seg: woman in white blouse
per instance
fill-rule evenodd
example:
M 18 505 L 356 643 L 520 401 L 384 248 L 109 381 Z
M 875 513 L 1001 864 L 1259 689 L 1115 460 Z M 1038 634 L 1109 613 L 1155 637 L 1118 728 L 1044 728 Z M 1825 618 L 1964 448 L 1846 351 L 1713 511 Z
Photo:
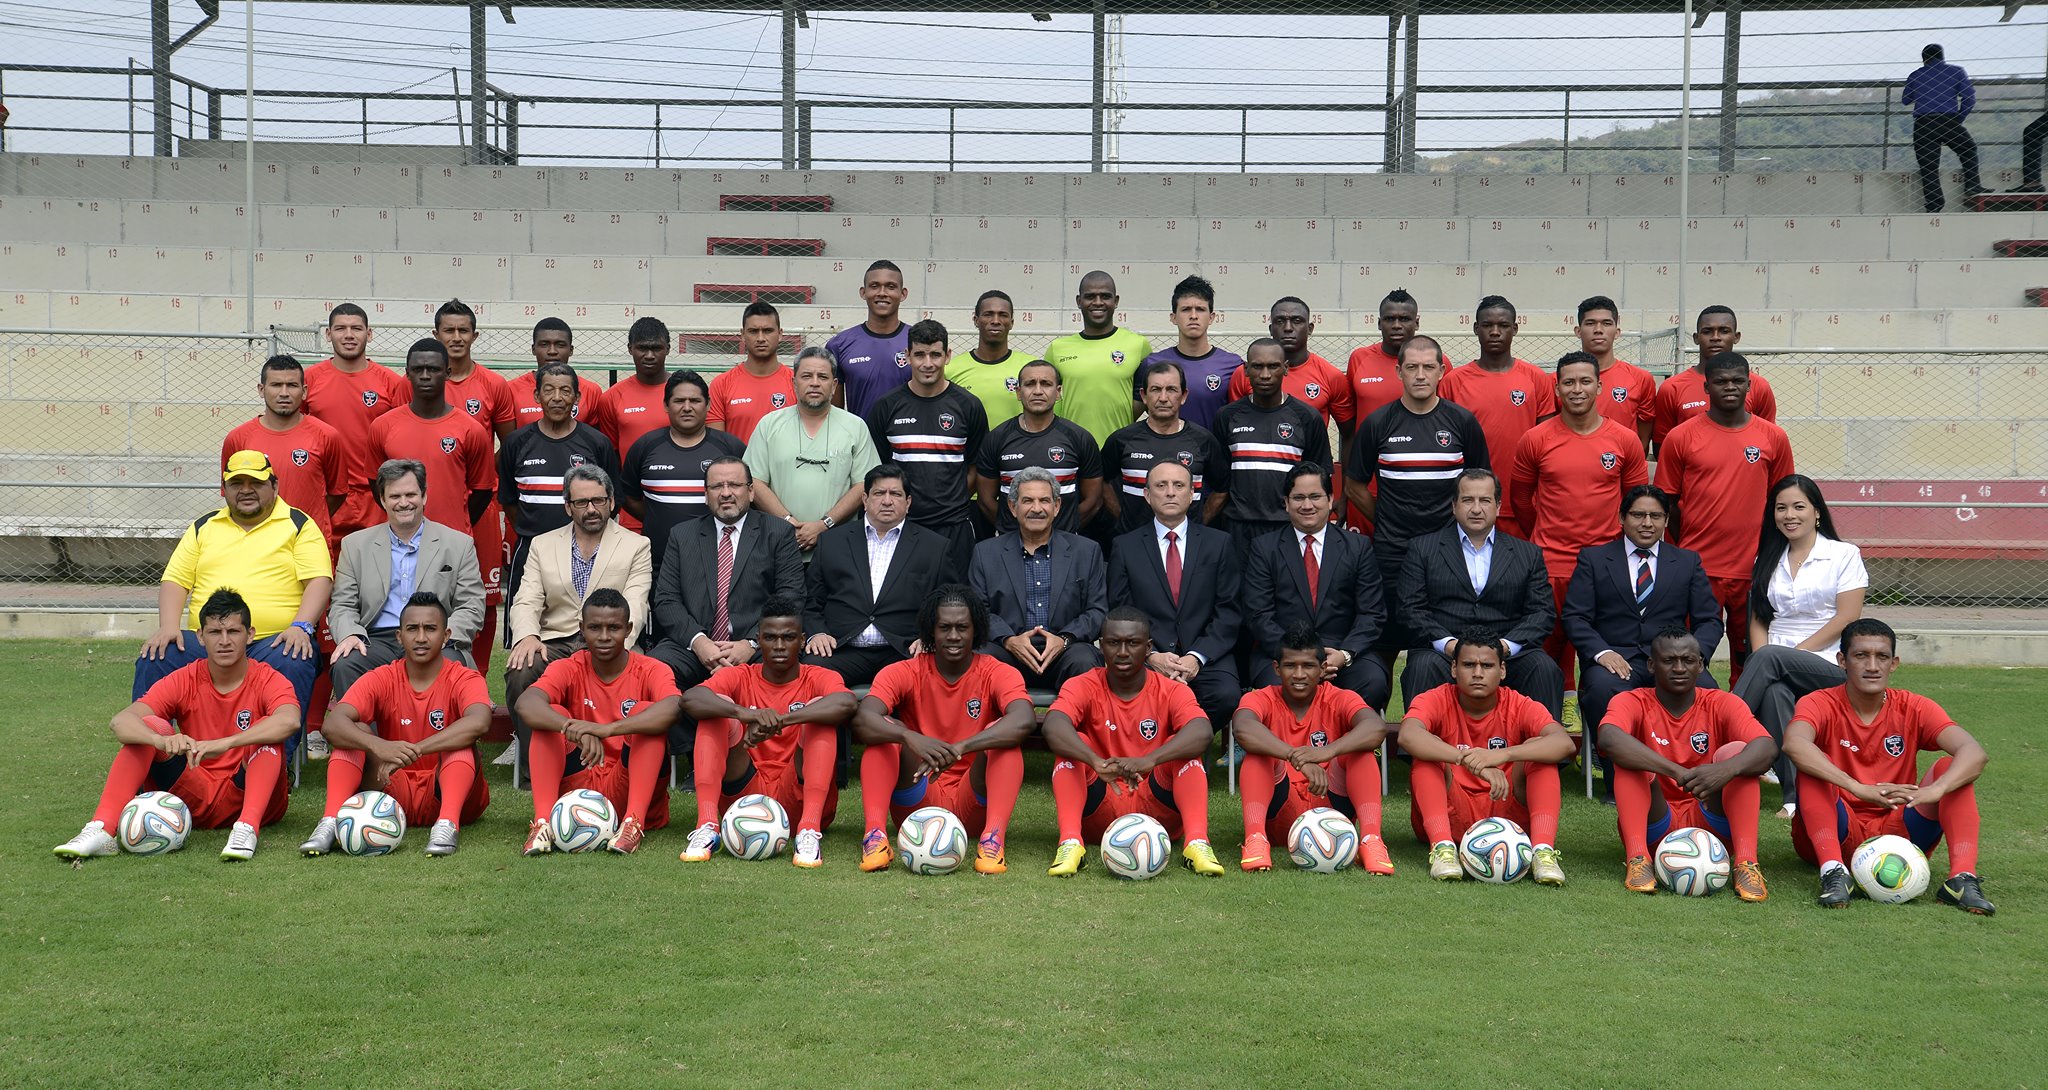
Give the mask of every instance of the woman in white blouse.
M 1753 572 L 1748 611 L 1751 648 L 1734 690 L 1780 745 L 1800 696 L 1845 683 L 1845 673 L 1836 660 L 1840 630 L 1861 615 L 1869 579 L 1858 547 L 1840 540 L 1820 489 L 1812 479 L 1795 473 L 1779 480 L 1771 489 Z M 1796 782 L 1794 766 L 1781 752 L 1775 768 L 1786 804 L 1779 817 L 1791 817 L 1796 811 Z

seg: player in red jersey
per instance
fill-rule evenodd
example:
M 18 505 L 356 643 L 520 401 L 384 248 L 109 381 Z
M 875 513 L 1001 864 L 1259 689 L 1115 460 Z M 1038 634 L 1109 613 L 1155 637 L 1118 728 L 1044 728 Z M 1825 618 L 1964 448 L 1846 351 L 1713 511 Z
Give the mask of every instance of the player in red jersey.
M 1482 628 L 1463 631 L 1452 648 L 1454 680 L 1411 699 L 1398 735 L 1399 746 L 1413 758 L 1411 823 L 1419 839 L 1428 844 L 1431 879 L 1462 880 L 1455 839 L 1479 819 L 1496 816 L 1510 819 L 1528 829 L 1534 847 L 1532 872 L 1537 883 L 1561 886 L 1566 882 L 1555 843 L 1562 800 L 1557 764 L 1570 759 L 1577 747 L 1543 706 L 1505 687 L 1505 646 L 1498 634 Z
M 223 472 L 232 453 L 243 449 L 257 450 L 268 456 L 277 476 L 279 499 L 312 517 L 326 538 L 333 539 L 333 516 L 345 499 L 348 486 L 347 465 L 342 438 L 332 427 L 304 413 L 306 373 L 298 360 L 288 355 L 269 356 L 261 369 L 258 390 L 264 402 L 264 412 L 227 433 L 220 452 Z
M 1699 552 L 1717 601 L 1725 612 L 1732 665 L 1730 689 L 1751 649 L 1748 604 L 1759 538 L 1772 483 L 1795 473 L 1793 451 L 1785 430 L 1745 409 L 1752 377 L 1746 358 L 1730 350 L 1705 361 L 1706 387 L 1712 401 L 1706 413 L 1677 425 L 1660 445 L 1656 483 L 1670 496 L 1674 509 L 1669 534 L 1674 544 Z
M 444 857 L 457 851 L 459 827 L 477 821 L 489 803 L 489 789 L 479 771 L 475 743 L 490 725 L 492 701 L 483 675 L 443 655 L 448 633 L 446 605 L 433 592 L 416 592 L 401 611 L 398 638 L 405 657 L 364 674 L 329 713 L 327 731 L 334 750 L 328 766 L 326 813 L 299 850 L 310 857 L 334 850 L 339 809 L 358 790 L 379 790 L 391 796 L 403 810 L 409 827 L 431 822 L 425 854 Z
M 1653 686 L 1624 691 L 1609 704 L 1598 728 L 1601 750 L 1613 764 L 1612 780 L 1625 859 L 1624 888 L 1637 893 L 1654 894 L 1657 884 L 1649 853 L 1674 828 L 1703 827 L 1730 845 L 1734 858 L 1731 883 L 1741 901 L 1765 901 L 1768 891 L 1757 862 L 1760 778 L 1778 754 L 1778 747 L 1740 699 L 1723 690 L 1695 687 L 1707 664 L 1697 640 L 1686 628 L 1670 628 L 1656 634 L 1649 647 Z
M 672 671 L 652 658 L 632 652 L 627 638 L 631 628 L 630 607 L 622 592 L 599 587 L 585 601 L 580 615 L 584 649 L 554 662 L 519 698 L 518 711 L 529 730 L 534 815 L 522 854 L 544 855 L 554 848 L 548 819 L 562 792 L 588 788 L 603 794 L 624 817 L 608 848 L 616 854 L 633 854 L 647 831 L 668 825 L 669 807 L 662 772 L 668 755 L 666 735 L 680 713 L 680 697 Z
M 881 669 L 853 720 L 856 738 L 866 745 L 860 771 L 865 827 L 861 870 L 885 870 L 894 859 L 886 822 L 891 816 L 898 822 L 923 805 L 944 807 L 980 833 L 974 870 L 983 874 L 1004 874 L 1007 831 L 1025 773 L 1021 744 L 1035 726 L 1035 713 L 1019 670 L 975 649 L 988 640 L 988 613 L 978 594 L 963 584 L 946 584 L 933 589 L 923 600 L 918 619 L 920 654 Z
M 1989 760 L 1983 746 L 1930 698 L 1888 685 L 1899 662 L 1896 633 L 1882 621 L 1865 617 L 1851 622 L 1842 630 L 1839 660 L 1847 676 L 1845 686 L 1809 693 L 1799 701 L 1783 747 L 1798 769 L 1798 820 L 1794 826 L 1794 845 L 1802 859 L 1821 867 L 1821 906 L 1845 908 L 1850 896 L 1850 876 L 1843 862 L 1843 846 L 1886 834 L 1902 835 L 1929 853 L 1944 836 L 1948 838 L 1949 876 L 1937 891 L 1937 900 L 1974 914 L 1992 916 L 1996 907 L 1984 897 L 1976 870 L 1981 820 L 1973 787 Z M 1946 751 L 1923 775 L 1918 772 L 1919 751 Z
M 1247 693 L 1233 718 L 1234 738 L 1246 754 L 1240 779 L 1245 829 L 1241 868 L 1246 871 L 1271 870 L 1269 822 L 1287 829 L 1302 813 L 1317 807 L 1330 806 L 1354 819 L 1360 831 L 1360 864 L 1368 874 L 1392 875 L 1395 871 L 1381 834 L 1380 770 L 1374 752 L 1386 735 L 1385 720 L 1356 693 L 1325 681 L 1325 647 L 1313 624 L 1298 620 L 1281 635 L 1279 657 L 1274 664 L 1280 683 Z
M 434 336 L 448 349 L 449 372 L 444 395 L 447 401 L 481 424 L 501 443 L 513 430 L 515 416 L 511 390 L 505 378 L 476 362 L 472 350 L 478 334 L 475 311 L 458 299 L 451 299 L 436 310 Z M 479 567 L 486 593 L 484 616 L 470 648 L 478 671 L 487 674 L 496 639 L 498 610 L 502 602 L 503 573 L 508 557 L 503 513 L 494 495 L 472 530 Z
M 1600 375 L 1596 359 L 1584 351 L 1565 354 L 1556 364 L 1555 385 L 1559 414 L 1524 433 L 1515 451 L 1507 483 L 1508 505 L 1523 512 L 1529 539 L 1543 550 L 1558 615 L 1562 614 L 1565 593 L 1582 549 L 1606 543 L 1614 538 L 1614 515 L 1626 490 L 1649 482 L 1647 460 L 1637 433 L 1599 414 Z M 1558 663 L 1567 690 L 1574 689 L 1576 655 L 1559 624 L 1546 641 L 1546 649 Z
M 1280 343 L 1287 366 L 1283 390 L 1317 410 L 1325 422 L 1336 421 L 1341 434 L 1348 435 L 1359 415 L 1355 412 L 1351 385 L 1345 373 L 1307 347 L 1315 327 L 1309 304 L 1297 297 L 1288 296 L 1276 301 L 1269 310 L 1269 334 Z M 1231 401 L 1249 396 L 1251 391 L 1249 379 L 1240 368 L 1231 375 L 1228 392 Z
M 1554 377 L 1542 368 L 1513 356 L 1513 344 L 1519 320 L 1512 302 L 1496 294 L 1482 299 L 1476 309 L 1473 330 L 1481 351 L 1478 358 L 1448 372 L 1440 382 L 1439 395 L 1467 408 L 1478 418 L 1490 452 L 1498 452 L 1503 459 L 1511 458 L 1522 436 L 1541 419 L 1556 411 Z M 1518 520 L 1506 496 L 1497 523 L 1512 536 L 1529 537 L 1524 523 Z
M 533 333 L 532 350 L 536 370 L 516 375 L 507 380 L 514 404 L 514 430 L 538 421 L 543 413 L 537 391 L 538 369 L 545 364 L 556 362 L 567 364 L 573 356 L 573 332 L 566 322 L 558 318 L 548 317 L 537 322 Z M 579 373 L 579 392 L 575 413 L 577 420 L 603 430 L 608 426 L 605 417 L 604 386 L 588 376 Z
M 207 655 L 163 677 L 111 720 L 111 730 L 120 745 L 91 821 L 73 838 L 53 850 L 58 857 L 73 859 L 118 854 L 118 845 L 112 833 L 126 805 L 144 788 L 167 791 L 185 801 L 195 827 L 214 828 L 234 822 L 222 859 L 240 862 L 252 858 L 261 826 L 282 818 L 287 805 L 283 742 L 299 729 L 300 707 L 290 682 L 273 668 L 247 658 L 252 623 L 249 605 L 231 589 L 216 590 L 200 608 L 198 635 Z
M 1662 381 L 1652 402 L 1652 438 L 1660 449 L 1670 431 L 1679 424 L 1705 413 L 1711 403 L 1706 387 L 1705 363 L 1717 355 L 1735 350 L 1741 338 L 1735 314 L 1731 308 L 1717 304 L 1703 309 L 1698 316 L 1692 339 L 1698 350 L 1698 358 L 1694 366 L 1680 370 Z M 1772 388 L 1763 375 L 1753 373 L 1744 407 L 1751 413 L 1775 424 L 1777 406 Z
M 1646 450 L 1651 431 L 1651 407 L 1657 386 L 1656 379 L 1648 371 L 1615 357 L 1614 348 L 1620 332 L 1618 305 L 1609 297 L 1595 296 L 1582 301 L 1577 310 L 1578 320 L 1574 330 L 1584 351 L 1594 357 L 1599 368 L 1601 394 L 1598 403 L 1602 415 L 1636 431 Z
M 1387 294 L 1379 304 L 1376 323 L 1381 336 L 1380 343 L 1355 348 L 1348 359 L 1346 373 L 1351 390 L 1355 418 L 1361 425 L 1373 412 L 1401 398 L 1403 386 L 1399 371 L 1400 358 L 1406 343 L 1419 331 L 1419 304 L 1406 289 L 1395 289 Z M 1345 521 L 1352 527 L 1370 536 L 1374 531 L 1373 521 L 1353 502 L 1349 502 Z M 1335 466 L 1352 466 L 1351 436 L 1341 436 Z M 1368 488 L 1377 493 L 1377 479 L 1368 482 Z
M 330 312 L 326 334 L 334 355 L 307 371 L 304 412 L 334 429 L 341 436 L 348 490 L 342 506 L 334 512 L 329 539 L 330 554 L 338 552 L 339 541 L 345 534 L 383 521 L 370 487 L 381 459 L 374 457 L 370 447 L 370 425 L 379 417 L 402 404 L 410 393 L 405 380 L 391 369 L 367 359 L 366 352 L 372 333 L 364 309 L 352 303 L 343 303 Z
M 370 429 L 370 446 L 378 466 L 388 459 L 414 459 L 428 468 L 428 519 L 468 533 L 487 509 L 498 482 L 491 435 L 482 424 L 448 404 L 445 394 L 448 367 L 447 351 L 439 340 L 424 337 L 413 344 L 406 357 L 406 374 L 412 395 L 408 405 L 379 419 Z
M 600 428 L 612 442 L 615 450 L 622 455 L 643 435 L 669 427 L 665 393 L 670 372 L 666 364 L 671 348 L 670 330 L 661 320 L 651 317 L 641 317 L 628 330 L 628 348 L 634 371 L 601 394 Z M 627 512 L 621 511 L 621 520 L 629 529 L 640 530 L 640 523 Z
M 776 594 L 764 603 L 756 632 L 760 661 L 721 669 L 683 694 L 682 712 L 698 722 L 693 752 L 698 821 L 680 858 L 687 863 L 709 860 L 719 845 L 719 815 L 740 795 L 758 793 L 775 798 L 786 811 L 799 813 L 793 863 L 804 868 L 820 867 L 822 834 L 836 814 L 837 790 L 834 780 L 839 728 L 850 720 L 859 706 L 841 677 L 832 670 L 800 663 L 804 634 L 801 603 L 790 597 Z
M 796 403 L 793 371 L 777 357 L 783 336 L 778 312 L 773 305 L 758 300 L 745 307 L 741 337 L 745 358 L 736 366 L 711 379 L 707 427 L 731 433 L 743 442 L 749 442 L 756 426 L 766 414 Z
M 1140 812 L 1161 821 L 1170 835 L 1184 836 L 1183 862 L 1197 874 L 1214 877 L 1225 874 L 1208 840 L 1208 780 L 1201 758 L 1213 731 L 1189 686 L 1146 668 L 1152 646 L 1150 618 L 1136 607 L 1120 606 L 1106 614 L 1099 643 L 1106 664 L 1066 681 L 1043 723 L 1043 736 L 1057 759 L 1051 779 L 1060 837 L 1049 876 L 1071 877 L 1085 865 L 1084 833 L 1093 840 L 1117 817 Z

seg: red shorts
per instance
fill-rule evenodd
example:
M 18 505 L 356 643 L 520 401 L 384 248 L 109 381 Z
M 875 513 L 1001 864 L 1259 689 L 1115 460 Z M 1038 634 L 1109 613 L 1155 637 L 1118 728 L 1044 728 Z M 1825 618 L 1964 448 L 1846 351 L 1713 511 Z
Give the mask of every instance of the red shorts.
M 1328 794 L 1319 796 L 1309 791 L 1306 782 L 1296 770 L 1288 767 L 1286 781 L 1276 785 L 1273 805 L 1278 809 L 1268 809 L 1268 836 L 1283 835 L 1303 813 L 1316 808 L 1337 808 L 1333 798 L 1340 797 L 1350 798 L 1345 774 L 1339 762 L 1334 761 L 1325 766 L 1329 776 Z M 1375 782 L 1370 785 L 1373 797 L 1377 798 L 1379 785 Z
M 581 789 L 595 790 L 608 799 L 622 819 L 630 807 L 629 772 L 622 757 L 608 757 L 603 765 L 595 767 L 585 767 L 565 776 L 560 786 L 563 793 Z M 665 827 L 670 821 L 668 784 L 658 782 L 648 808 L 645 830 L 651 831 Z
M 803 787 L 800 768 L 795 761 L 787 766 L 776 768 L 755 767 L 753 775 L 739 792 L 722 794 L 718 811 L 721 816 L 739 797 L 750 794 L 764 794 L 776 800 L 783 808 L 790 822 L 792 835 L 797 829 L 803 808 Z M 835 783 L 828 786 L 820 832 L 829 830 L 836 816 L 839 792 Z
M 1714 598 L 1726 614 L 1726 638 L 1731 654 L 1738 659 L 1750 651 L 1749 640 L 1747 603 L 1753 580 L 1746 576 L 1737 578 L 1708 578 Z M 1733 687 L 1732 671 L 1729 688 Z
M 440 807 L 437 778 L 439 767 L 438 760 L 431 768 L 408 767 L 395 770 L 383 791 L 397 801 L 404 813 L 409 827 L 431 826 L 439 817 Z M 488 806 L 490 796 L 488 785 L 480 767 L 458 816 L 458 825 L 468 825 L 476 821 Z
M 976 795 L 968 772 L 975 759 L 970 756 L 943 772 L 928 784 L 921 800 L 912 805 L 897 805 L 892 800 L 891 819 L 900 825 L 914 810 L 929 806 L 941 807 L 953 813 L 974 836 L 987 824 L 987 805 Z
M 223 828 L 239 820 L 245 797 L 243 786 L 235 781 L 241 770 L 215 771 L 188 763 L 175 782 L 165 789 L 185 802 L 191 815 L 194 827 L 206 829 Z M 281 819 L 287 811 L 289 772 L 287 768 L 279 777 L 261 818 L 261 825 L 269 825 Z M 252 747 L 249 756 L 254 756 L 262 747 Z
M 1098 841 L 1111 823 L 1128 814 L 1144 814 L 1160 822 L 1174 842 L 1182 839 L 1181 815 L 1174 806 L 1167 785 L 1182 765 L 1161 765 L 1134 787 L 1126 786 L 1121 790 L 1114 790 L 1099 781 L 1092 769 L 1079 765 L 1089 791 L 1088 800 L 1093 806 L 1083 814 L 1083 837 L 1090 842 Z M 1206 775 L 1198 758 L 1187 762 Z
M 503 570 L 507 562 L 505 548 L 506 544 L 503 518 L 497 501 L 493 500 L 473 530 L 477 559 L 487 600 L 494 603 L 500 600 Z
M 1906 823 L 1907 808 L 1903 807 L 1881 814 L 1872 814 L 1838 804 L 1838 814 L 1847 811 L 1847 833 L 1839 839 L 1845 858 L 1867 839 L 1882 835 L 1895 835 L 1912 839 Z M 1812 865 L 1819 866 L 1819 859 L 1807 834 L 1803 819 L 1796 818 L 1791 823 L 1795 850 L 1801 859 Z
M 1489 817 L 1500 817 L 1513 821 L 1526 831 L 1531 827 L 1531 818 L 1526 803 L 1512 791 L 1504 799 L 1494 800 L 1480 779 L 1460 767 L 1448 791 L 1449 826 L 1454 837 L 1461 841 L 1466 830 L 1479 821 Z M 1411 826 L 1418 840 L 1426 845 L 1430 843 L 1419 807 L 1411 795 Z

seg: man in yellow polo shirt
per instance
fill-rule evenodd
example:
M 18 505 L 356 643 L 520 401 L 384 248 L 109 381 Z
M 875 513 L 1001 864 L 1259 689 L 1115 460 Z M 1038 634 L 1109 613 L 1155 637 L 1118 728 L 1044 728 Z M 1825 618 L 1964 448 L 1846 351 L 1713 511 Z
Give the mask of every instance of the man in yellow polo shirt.
M 1076 303 L 1083 327 L 1081 332 L 1056 339 L 1048 346 L 1044 358 L 1058 369 L 1062 382 L 1062 394 L 1055 413 L 1089 431 L 1099 447 L 1114 432 L 1133 422 L 1142 412 L 1136 373 L 1152 349 L 1146 337 L 1115 325 L 1120 300 L 1114 279 L 1106 271 L 1094 270 L 1081 277 Z
M 198 609 L 216 589 L 229 588 L 240 594 L 252 613 L 248 658 L 278 669 L 293 686 L 301 708 L 307 708 L 318 667 L 314 630 L 327 607 L 332 589 L 332 571 L 324 536 L 310 516 L 278 501 L 276 475 L 266 454 L 246 449 L 231 455 L 223 472 L 225 507 L 194 520 L 185 530 L 166 567 L 159 587 L 158 628 L 143 644 L 136 666 L 132 693 L 137 700 L 159 679 L 207 654 L 198 637 Z

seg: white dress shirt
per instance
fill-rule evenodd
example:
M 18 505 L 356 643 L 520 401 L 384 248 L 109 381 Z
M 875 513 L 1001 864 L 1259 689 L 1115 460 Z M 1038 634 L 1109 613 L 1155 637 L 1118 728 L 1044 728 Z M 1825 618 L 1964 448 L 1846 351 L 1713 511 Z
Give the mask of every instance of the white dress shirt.
M 1497 528 L 1489 530 L 1483 541 L 1475 545 L 1469 535 L 1461 529 L 1458 536 L 1467 573 L 1475 594 L 1482 594 L 1489 579 L 1495 551 Z M 1454 637 L 1446 636 L 1435 641 L 1433 645 L 1438 652 L 1449 656 Z M 1510 656 L 1521 653 L 1523 646 L 1511 640 L 1504 640 Z
M 1835 617 L 1837 596 L 1845 591 L 1868 588 L 1869 576 L 1857 546 L 1818 535 L 1809 556 L 1795 574 L 1791 571 L 1789 553 L 1780 559 L 1767 588 L 1767 599 L 1774 613 L 1767 630 L 1767 644 L 1795 647 L 1825 627 Z M 1835 650 L 1830 648 L 1808 652 L 1833 663 Z
M 1155 542 L 1164 569 L 1168 544 L 1165 535 L 1170 531 L 1176 535 L 1175 544 L 1179 551 L 1182 563 L 1183 577 L 1182 589 L 1184 594 L 1186 587 L 1186 564 L 1188 556 L 1188 547 L 1190 520 L 1185 517 L 1179 525 L 1170 527 L 1156 518 L 1154 520 Z M 1198 651 L 1188 652 L 1200 663 L 1205 666 L 1208 660 Z
M 904 523 L 899 523 L 886 532 L 878 534 L 872 524 L 863 518 L 863 529 L 870 569 L 871 600 L 877 599 L 902 536 Z M 875 625 L 869 624 L 853 641 L 854 646 L 868 647 L 886 645 L 886 639 Z

